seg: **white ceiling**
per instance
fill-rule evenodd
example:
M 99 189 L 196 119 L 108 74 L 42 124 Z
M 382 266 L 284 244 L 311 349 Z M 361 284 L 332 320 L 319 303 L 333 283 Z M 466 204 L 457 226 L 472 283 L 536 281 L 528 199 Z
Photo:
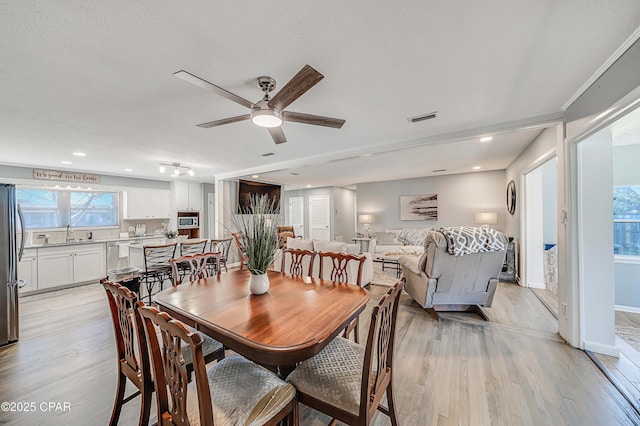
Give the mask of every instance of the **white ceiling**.
M 193 167 L 199 180 L 259 173 L 269 179 L 293 186 L 346 185 L 367 181 L 430 175 L 432 170 L 444 168 L 450 173 L 469 171 L 474 164 L 488 170 L 505 168 L 540 131 L 518 129 L 548 122 L 640 25 L 640 3 L 636 0 L 495 0 L 486 2 L 464 1 L 283 1 L 183 2 L 141 0 L 134 2 L 77 1 L 24 1 L 2 2 L 0 34 L 0 163 L 162 179 L 170 179 L 158 173 L 158 163 L 176 161 Z M 306 63 L 326 75 L 323 80 L 290 106 L 289 110 L 346 119 L 342 130 L 292 123 L 282 126 L 289 143 L 275 146 L 265 129 L 244 122 L 208 129 L 195 127 L 199 123 L 248 113 L 244 107 L 172 76 L 182 68 L 254 102 L 262 97 L 254 78 L 268 74 L 278 81 L 277 91 Z M 438 110 L 439 118 L 411 125 L 406 118 Z M 478 136 L 496 133 L 490 144 L 478 144 Z M 86 152 L 87 157 L 72 157 L 74 151 Z M 284 172 L 263 173 L 285 168 Z

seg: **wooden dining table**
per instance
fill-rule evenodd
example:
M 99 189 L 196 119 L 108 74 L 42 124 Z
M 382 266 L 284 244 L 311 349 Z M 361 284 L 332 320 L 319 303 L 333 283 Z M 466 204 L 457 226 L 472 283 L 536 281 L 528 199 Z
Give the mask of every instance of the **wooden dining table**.
M 299 362 L 314 356 L 345 329 L 347 325 L 363 311 L 370 297 L 368 290 L 359 286 L 306 277 L 296 277 L 276 271 L 268 271 L 270 283 L 269 291 L 262 295 L 252 295 L 248 289 L 249 272 L 245 270 L 235 270 L 227 273 L 193 282 L 186 282 L 156 294 L 154 300 L 160 309 L 217 340 L 230 349 L 261 365 L 278 367 L 283 376 Z

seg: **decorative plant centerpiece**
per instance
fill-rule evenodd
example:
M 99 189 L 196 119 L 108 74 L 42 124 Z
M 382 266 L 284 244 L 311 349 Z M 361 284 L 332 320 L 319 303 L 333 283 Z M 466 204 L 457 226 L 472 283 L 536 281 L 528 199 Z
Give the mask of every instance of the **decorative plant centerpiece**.
M 263 195 L 251 195 L 249 205 L 246 209 L 242 210 L 240 214 L 232 215 L 232 221 L 240 235 L 239 241 L 243 249 L 242 255 L 246 256 L 245 264 L 250 273 L 249 288 L 252 294 L 262 294 L 268 292 L 269 284 L 267 270 L 274 261 L 276 253 L 279 247 L 279 241 L 277 233 L 277 228 L 280 223 L 279 207 L 276 199 L 271 199 L 264 193 Z
M 166 238 L 170 239 L 174 239 L 178 236 L 178 232 L 177 230 L 165 229 L 164 233 Z

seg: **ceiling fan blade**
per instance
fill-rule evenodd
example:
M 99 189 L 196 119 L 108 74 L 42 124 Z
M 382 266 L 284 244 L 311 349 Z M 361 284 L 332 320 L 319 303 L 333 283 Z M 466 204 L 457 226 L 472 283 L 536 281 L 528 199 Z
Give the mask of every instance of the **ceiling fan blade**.
M 279 144 L 287 142 L 286 138 L 281 127 L 275 127 L 271 128 L 267 128 L 271 136 L 276 144 Z
M 269 106 L 282 111 L 289 105 L 325 77 L 309 65 L 305 65 L 268 103 Z
M 341 119 L 295 112 L 286 111 L 282 113 L 285 121 L 295 122 L 308 124 L 329 127 L 340 129 L 346 121 Z
M 180 70 L 173 75 L 183 80 L 208 90 L 246 107 L 251 109 L 258 108 L 258 106 L 251 102 L 220 87 L 211 83 L 184 70 Z
M 199 127 L 205 128 L 209 128 L 241 121 L 250 120 L 250 113 L 245 115 L 237 116 L 219 120 L 203 123 L 196 125 Z

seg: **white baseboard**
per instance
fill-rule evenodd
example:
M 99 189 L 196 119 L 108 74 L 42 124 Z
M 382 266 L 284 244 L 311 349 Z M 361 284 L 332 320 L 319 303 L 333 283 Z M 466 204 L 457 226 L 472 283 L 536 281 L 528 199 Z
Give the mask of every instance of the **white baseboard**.
M 584 341 L 584 349 L 594 352 L 606 355 L 615 357 L 619 357 L 619 352 L 618 348 L 614 345 L 606 345 L 598 343 Z
M 530 288 L 539 289 L 545 289 L 546 287 L 544 283 L 528 283 L 528 287 Z
M 618 311 L 634 313 L 640 313 L 640 308 L 638 307 L 627 306 L 621 305 L 615 305 L 615 310 Z

